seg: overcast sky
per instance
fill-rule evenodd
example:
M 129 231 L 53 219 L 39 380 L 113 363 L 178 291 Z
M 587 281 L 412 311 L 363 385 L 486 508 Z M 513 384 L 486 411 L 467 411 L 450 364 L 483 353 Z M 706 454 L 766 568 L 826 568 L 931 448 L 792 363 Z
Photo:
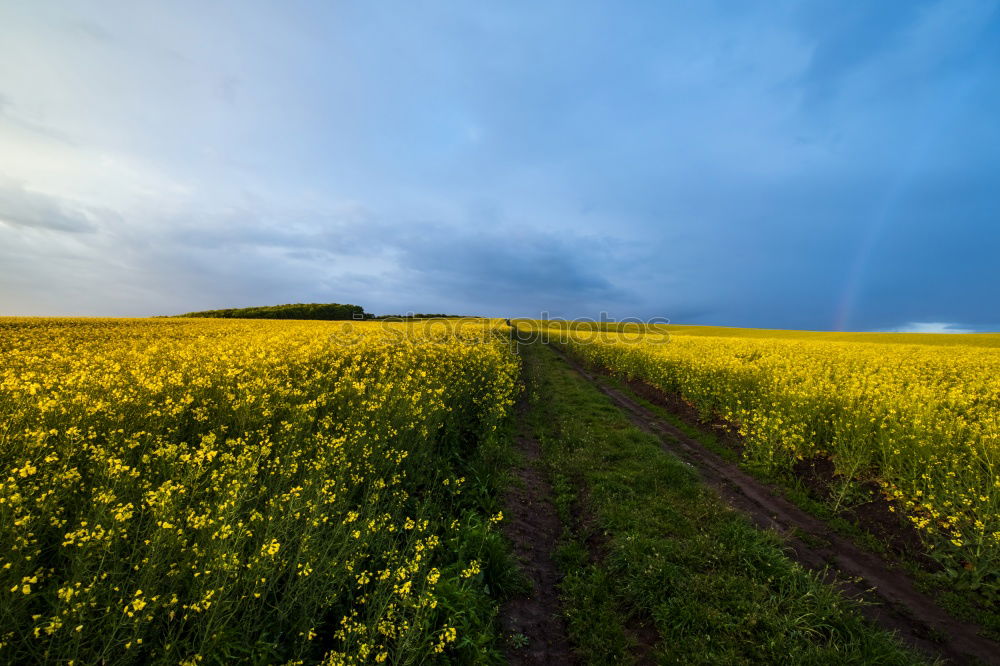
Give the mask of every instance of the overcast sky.
M 1000 330 L 1000 3 L 987 1 L 641 2 L 112 2 L 0 2 L 0 314 L 142 315 L 289 302 L 351 302 L 378 314 L 410 311 L 529 316 L 661 316 L 682 323 L 821 329 Z

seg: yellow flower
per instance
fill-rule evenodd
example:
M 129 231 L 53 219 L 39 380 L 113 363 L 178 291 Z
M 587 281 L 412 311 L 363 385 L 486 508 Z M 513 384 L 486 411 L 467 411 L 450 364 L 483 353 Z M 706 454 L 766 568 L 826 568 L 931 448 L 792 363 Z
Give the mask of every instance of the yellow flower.
M 241 600 L 249 613 L 271 613 L 298 598 L 323 610 L 347 604 L 348 614 L 331 643 L 356 646 L 354 654 L 328 653 L 330 663 L 388 662 L 390 642 L 377 639 L 379 626 L 392 634 L 393 645 L 420 632 L 433 643 L 451 635 L 425 625 L 422 614 L 439 604 L 429 591 L 442 574 L 429 563 L 448 556 L 439 550 L 449 521 L 452 534 L 466 528 L 445 512 L 440 535 L 428 518 L 411 516 L 415 499 L 441 474 L 450 490 L 463 487 L 446 460 L 430 464 L 418 449 L 455 424 L 475 423 L 485 438 L 510 414 L 517 388 L 519 359 L 497 323 L 484 320 L 471 329 L 446 326 L 435 330 L 408 323 L 355 322 L 348 341 L 336 322 L 203 319 L 107 320 L 0 319 L 0 386 L 8 452 L 17 452 L 0 481 L 0 507 L 12 517 L 0 531 L 1 571 L 34 571 L 38 574 L 7 582 L 11 594 L 42 597 L 51 585 L 58 618 L 75 618 L 110 605 L 123 610 L 60 632 L 60 622 L 25 609 L 3 630 L 33 643 L 37 634 L 54 660 L 96 663 L 122 634 L 113 628 L 124 619 L 136 630 L 117 645 L 185 656 L 184 665 L 218 660 L 218 654 L 194 654 L 193 646 L 145 629 L 160 620 L 218 626 Z M 37 569 L 51 533 L 59 534 L 65 568 Z M 343 576 L 356 577 L 356 595 L 342 589 Z M 38 647 L 27 643 L 14 648 L 24 654 Z

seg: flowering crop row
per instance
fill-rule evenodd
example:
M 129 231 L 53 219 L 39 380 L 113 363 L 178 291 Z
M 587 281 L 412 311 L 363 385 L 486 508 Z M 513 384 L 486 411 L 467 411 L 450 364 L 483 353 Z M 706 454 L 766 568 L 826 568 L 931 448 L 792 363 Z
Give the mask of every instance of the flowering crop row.
M 463 462 L 492 437 L 512 406 L 519 364 L 505 337 L 493 331 L 494 322 L 435 328 L 413 324 L 208 320 L 68 320 L 0 319 L 0 663 L 180 663 L 253 662 L 414 663 L 449 654 L 472 642 L 462 631 L 476 624 L 465 601 L 483 594 L 481 565 L 466 535 L 491 528 L 491 519 L 463 498 Z
M 685 335 L 683 327 L 650 327 L 644 334 L 635 326 L 627 333 L 615 333 L 606 325 L 600 335 L 571 333 L 571 325 L 547 323 L 552 339 L 561 340 L 579 357 L 628 378 L 639 378 L 694 405 L 705 418 L 721 418 L 739 427 L 745 464 L 771 471 L 790 470 L 797 460 L 822 456 L 834 462 L 839 486 L 829 501 L 841 505 L 862 482 L 878 483 L 886 499 L 918 530 L 929 552 L 969 586 L 997 588 L 1000 569 L 1000 349 L 979 338 L 976 346 L 957 344 L 913 344 L 922 337 L 883 335 L 880 343 L 869 341 L 875 336 L 830 336 L 773 332 L 752 337 L 717 329 L 717 335 Z

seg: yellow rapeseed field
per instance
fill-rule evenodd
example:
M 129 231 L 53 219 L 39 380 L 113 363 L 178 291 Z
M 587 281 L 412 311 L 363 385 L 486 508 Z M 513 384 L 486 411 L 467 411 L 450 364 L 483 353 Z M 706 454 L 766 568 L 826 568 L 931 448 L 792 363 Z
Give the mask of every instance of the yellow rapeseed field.
M 519 363 L 497 322 L 450 324 L 202 320 L 0 319 L 0 661 L 7 663 L 194 663 L 314 661 L 341 663 L 421 661 L 475 647 L 476 618 L 469 604 L 486 603 L 478 548 L 493 535 L 500 516 L 485 513 L 463 497 L 465 462 L 491 437 L 512 406 Z
M 719 329 L 541 323 L 577 355 L 622 376 L 641 379 L 694 405 L 704 417 L 722 418 L 739 427 L 746 464 L 772 471 L 790 470 L 797 460 L 823 456 L 833 461 L 838 475 L 831 501 L 836 509 L 850 503 L 861 483 L 876 482 L 897 511 L 918 530 L 929 552 L 964 584 L 997 588 L 1000 556 L 1000 336 L 927 336 L 872 334 L 827 334 Z

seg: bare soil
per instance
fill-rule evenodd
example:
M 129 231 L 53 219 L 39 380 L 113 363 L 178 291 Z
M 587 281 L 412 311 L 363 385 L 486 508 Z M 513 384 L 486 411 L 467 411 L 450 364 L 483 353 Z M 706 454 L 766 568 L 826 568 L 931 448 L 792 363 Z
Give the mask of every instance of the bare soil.
M 929 570 L 940 570 L 940 565 L 925 554 L 922 542 L 915 528 L 910 524 L 903 521 L 893 505 L 884 497 L 878 484 L 869 481 L 858 485 L 859 494 L 868 500 L 842 508 L 840 513 L 843 517 L 854 522 L 887 545 L 891 553 L 903 555 L 919 562 Z M 823 500 L 829 499 L 845 480 L 836 473 L 832 460 L 822 456 L 817 456 L 799 461 L 793 466 L 792 472 L 813 497 Z
M 898 634 L 900 639 L 929 656 L 943 658 L 958 664 L 977 663 L 1000 664 L 1000 644 L 980 635 L 978 626 L 955 619 L 917 589 L 910 577 L 878 556 L 862 549 L 834 531 L 821 520 L 808 514 L 781 496 L 777 490 L 755 479 L 735 465 L 726 461 L 622 392 L 610 386 L 571 358 L 560 353 L 566 361 L 620 407 L 637 427 L 658 436 L 666 448 L 696 468 L 706 483 L 713 487 L 735 509 L 745 513 L 757 526 L 774 530 L 783 536 L 794 558 L 806 567 L 820 572 L 847 595 L 867 602 L 861 610 L 874 621 Z M 656 402 L 673 411 L 670 398 L 660 393 Z M 691 418 L 691 408 L 678 407 L 679 415 Z M 646 385 L 641 394 L 647 399 L 656 389 Z
M 547 664 L 557 666 L 576 664 L 561 616 L 561 608 L 557 590 L 561 574 L 551 558 L 563 529 L 552 500 L 552 488 L 544 473 L 539 467 L 540 444 L 523 426 L 516 438 L 516 444 L 525 462 L 516 470 L 517 480 L 506 494 L 503 523 L 505 534 L 512 543 L 514 552 L 532 586 L 530 593 L 506 602 L 501 611 L 505 634 L 508 638 L 506 656 L 511 665 Z M 523 405 L 519 411 L 523 418 Z
M 900 515 L 883 495 L 878 485 L 871 481 L 859 487 L 861 494 L 870 498 L 864 502 L 843 508 L 841 515 L 875 536 L 893 552 L 914 559 L 930 571 L 940 570 L 940 565 L 926 554 L 916 528 L 900 519 Z M 703 420 L 697 409 L 676 395 L 666 393 L 637 378 L 625 383 L 632 392 L 652 403 L 666 409 L 688 424 L 701 429 L 709 429 L 723 445 L 739 453 L 743 450 L 744 444 L 735 425 L 718 418 Z M 798 461 L 792 468 L 792 473 L 812 496 L 820 500 L 828 500 L 843 481 L 836 473 L 834 462 L 824 455 Z

